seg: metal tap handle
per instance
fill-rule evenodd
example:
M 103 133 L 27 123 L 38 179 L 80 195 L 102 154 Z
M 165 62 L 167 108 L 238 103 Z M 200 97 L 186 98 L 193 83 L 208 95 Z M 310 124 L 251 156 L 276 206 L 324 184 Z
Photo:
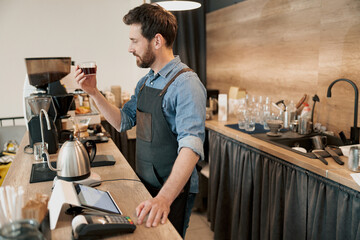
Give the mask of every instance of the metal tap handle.
M 43 109 L 41 109 L 40 112 L 39 116 L 40 120 L 41 137 L 42 139 L 42 152 L 45 153 L 48 165 L 49 168 L 53 171 L 57 171 L 60 169 L 54 168 L 52 167 L 50 163 L 50 159 L 45 143 L 44 139 L 43 128 L 42 115 L 45 115 L 46 123 L 47 121 L 47 126 L 48 130 L 51 130 L 51 127 L 49 119 L 47 112 Z
M 47 112 L 43 109 L 41 109 L 40 112 L 39 116 L 40 120 L 40 125 L 41 133 L 42 145 L 44 149 L 45 147 L 44 136 L 43 132 L 43 128 L 42 115 L 45 115 L 46 123 L 47 121 L 47 126 L 48 130 L 51 130 L 51 127 L 49 119 Z

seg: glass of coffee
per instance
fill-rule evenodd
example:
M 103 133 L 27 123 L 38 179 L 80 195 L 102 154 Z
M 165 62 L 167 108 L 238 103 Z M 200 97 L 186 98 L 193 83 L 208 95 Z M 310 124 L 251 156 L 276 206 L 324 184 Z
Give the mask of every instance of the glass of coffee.
M 96 75 L 96 62 L 94 61 L 89 61 L 87 62 L 83 62 L 79 63 L 79 66 L 86 76 L 87 75 Z

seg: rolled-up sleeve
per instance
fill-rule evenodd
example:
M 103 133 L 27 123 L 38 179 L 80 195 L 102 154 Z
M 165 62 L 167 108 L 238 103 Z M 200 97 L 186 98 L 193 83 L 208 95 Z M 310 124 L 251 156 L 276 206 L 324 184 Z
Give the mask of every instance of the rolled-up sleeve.
M 141 87 L 146 79 L 146 77 L 143 77 L 137 84 L 134 95 L 132 95 L 129 101 L 125 104 L 124 105 L 122 109 L 120 109 L 121 117 L 120 132 L 125 131 L 130 129 L 136 125 L 136 117 L 137 101 L 137 97 Z
M 195 153 L 199 155 L 201 160 L 204 160 L 204 155 L 203 142 L 199 137 L 193 136 L 187 136 L 179 140 L 179 150 L 180 152 L 181 148 L 186 147 L 192 149 Z
M 185 73 L 181 81 L 177 81 L 176 88 L 178 88 L 176 100 L 177 101 L 176 108 L 176 115 L 175 119 L 176 125 L 177 138 L 179 146 L 178 151 L 185 147 L 192 149 L 195 153 L 199 155 L 202 161 L 204 158 L 203 144 L 205 137 L 206 102 L 206 92 L 205 88 L 195 73 Z
M 122 109 L 120 109 L 121 117 L 120 131 L 118 132 L 122 132 L 130 129 L 134 126 L 134 120 L 130 118 L 128 114 Z

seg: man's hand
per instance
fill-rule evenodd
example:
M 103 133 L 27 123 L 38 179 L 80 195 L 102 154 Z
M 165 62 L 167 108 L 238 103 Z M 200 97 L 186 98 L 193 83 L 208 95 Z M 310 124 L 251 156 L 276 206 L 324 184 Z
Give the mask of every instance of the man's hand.
M 166 221 L 170 211 L 170 207 L 173 202 L 182 190 L 189 179 L 196 164 L 199 159 L 199 156 L 189 148 L 184 147 L 180 151 L 169 177 L 155 198 L 150 199 L 140 203 L 136 209 L 136 213 L 138 217 L 138 224 L 142 224 L 146 216 L 148 215 L 146 222 L 146 227 L 155 227 L 159 224 L 160 220 L 163 225 Z
M 85 75 L 81 69 L 80 70 L 79 66 L 76 66 L 75 79 L 77 83 L 81 88 L 82 89 L 90 95 L 90 96 L 95 94 L 97 90 L 96 85 L 96 75 Z
M 156 227 L 159 223 L 161 219 L 161 224 L 162 224 L 166 223 L 167 218 L 170 211 L 170 207 L 171 203 L 169 200 L 164 197 L 158 195 L 154 198 L 145 201 L 139 204 L 139 205 L 136 209 L 136 213 L 138 217 L 138 224 L 142 224 L 143 221 L 145 217 L 149 214 L 149 215 L 146 222 L 146 227 Z

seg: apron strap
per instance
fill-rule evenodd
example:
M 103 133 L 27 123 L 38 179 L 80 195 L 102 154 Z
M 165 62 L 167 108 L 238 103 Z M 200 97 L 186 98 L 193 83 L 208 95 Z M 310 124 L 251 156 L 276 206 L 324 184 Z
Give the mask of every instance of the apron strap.
M 144 87 L 146 83 L 147 79 L 146 79 L 140 89 L 139 92 L 140 93 Z
M 161 96 L 166 93 L 166 92 L 168 88 L 175 79 L 181 74 L 185 72 L 193 71 L 193 70 L 189 68 L 185 68 L 181 70 L 166 84 L 166 85 L 160 93 L 159 96 Z

